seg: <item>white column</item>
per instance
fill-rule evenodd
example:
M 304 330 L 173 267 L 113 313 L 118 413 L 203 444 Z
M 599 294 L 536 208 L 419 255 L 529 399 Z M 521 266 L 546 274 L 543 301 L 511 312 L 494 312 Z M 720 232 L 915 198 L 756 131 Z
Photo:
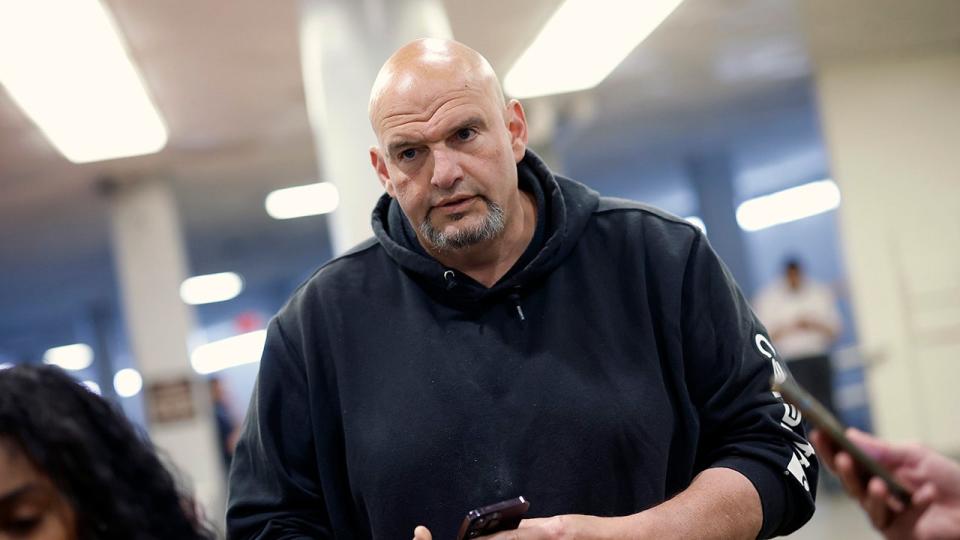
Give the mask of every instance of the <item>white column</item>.
M 218 450 L 212 407 L 207 386 L 190 367 L 187 348 L 188 333 L 195 327 L 194 312 L 179 298 L 179 286 L 187 276 L 187 266 L 176 207 L 169 183 L 160 178 L 151 179 L 114 185 L 108 196 L 110 209 L 113 252 L 121 287 L 125 322 L 137 368 L 142 373 L 147 410 L 152 406 L 148 397 L 151 386 L 185 380 L 190 382 L 193 417 L 164 422 L 156 421 L 148 423 L 151 439 L 191 481 L 195 496 L 213 519 L 222 516 L 225 485 Z
M 368 149 L 377 143 L 368 121 L 367 108 L 370 89 L 380 67 L 396 48 L 414 39 L 424 37 L 451 37 L 449 26 L 441 0 L 302 0 L 301 50 L 306 99 L 315 138 L 320 165 L 320 180 L 334 183 L 340 192 L 340 206 L 331 216 L 334 254 L 338 255 L 372 235 L 370 216 L 376 200 L 384 192 L 368 159 Z
M 878 362 L 868 372 L 871 404 L 878 433 L 891 438 L 916 438 L 947 452 L 960 452 L 960 394 L 956 388 L 960 375 L 960 133 L 960 50 L 820 60 L 816 73 L 821 116 L 833 172 L 843 194 L 840 219 L 859 335 L 865 351 Z
M 734 181 L 734 169 L 729 156 L 721 152 L 687 156 L 685 160 L 687 175 L 695 189 L 698 202 L 698 212 L 709 234 L 710 243 L 729 269 L 741 289 L 747 297 L 751 297 L 756 291 L 748 263 L 747 251 L 743 233 L 736 220 L 736 199 Z

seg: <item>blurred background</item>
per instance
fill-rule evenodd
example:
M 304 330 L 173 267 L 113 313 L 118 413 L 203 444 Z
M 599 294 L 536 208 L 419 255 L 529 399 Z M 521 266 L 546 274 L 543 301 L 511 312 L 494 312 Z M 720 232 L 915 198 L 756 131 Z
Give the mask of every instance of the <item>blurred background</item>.
M 369 212 L 381 190 L 365 152 L 375 140 L 366 118 L 366 99 L 376 71 L 394 49 L 417 36 L 452 36 L 484 54 L 528 113 L 531 146 L 555 171 L 584 182 L 602 194 L 641 200 L 699 224 L 751 300 L 781 278 L 786 258 L 801 260 L 805 275 L 831 291 L 842 323 L 831 345 L 835 404 L 843 420 L 895 440 L 916 439 L 957 457 L 960 450 L 960 265 L 960 2 L 953 0 L 684 0 L 656 13 L 647 2 L 592 2 L 574 17 L 575 27 L 560 30 L 562 0 L 368 0 L 0 2 L 0 85 L 0 365 L 54 362 L 124 409 L 184 471 L 211 514 L 223 511 L 221 454 L 242 418 L 255 380 L 266 322 L 317 267 L 370 235 Z M 873 537 L 853 504 L 826 493 L 814 521 L 796 537 Z M 115 51 L 102 33 L 118 37 Z

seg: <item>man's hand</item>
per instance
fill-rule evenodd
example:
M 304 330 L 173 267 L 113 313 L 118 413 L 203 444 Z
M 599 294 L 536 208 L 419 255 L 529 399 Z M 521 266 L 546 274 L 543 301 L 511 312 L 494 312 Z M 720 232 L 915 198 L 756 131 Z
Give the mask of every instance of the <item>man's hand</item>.
M 879 478 L 871 478 L 867 484 L 863 485 L 861 472 L 849 454 L 838 450 L 824 434 L 818 431 L 812 433 L 811 440 L 826 465 L 838 475 L 845 490 L 860 503 L 875 527 L 890 539 L 912 538 L 925 539 L 960 539 L 960 465 L 927 448 L 916 445 L 892 445 L 851 428 L 847 430 L 847 436 L 868 454 L 889 469 L 896 478 L 914 492 L 909 508 L 891 495 L 885 483 Z
M 583 515 L 562 515 L 546 518 L 523 519 L 518 529 L 481 537 L 485 540 L 586 540 L 608 538 L 617 538 L 616 531 L 616 522 L 623 518 L 605 518 Z M 414 540 L 432 540 L 432 535 L 426 527 L 420 526 L 414 530 Z
M 735 470 L 724 468 L 710 468 L 700 473 L 687 489 L 665 502 L 636 514 L 619 517 L 601 517 L 575 514 L 523 520 L 517 530 L 503 532 L 482 538 L 493 540 L 521 540 L 562 539 L 566 540 L 625 539 L 693 538 L 701 540 L 755 539 L 762 523 L 762 511 L 758 493 L 748 479 Z M 414 540 L 433 540 L 430 531 L 420 525 L 414 532 Z

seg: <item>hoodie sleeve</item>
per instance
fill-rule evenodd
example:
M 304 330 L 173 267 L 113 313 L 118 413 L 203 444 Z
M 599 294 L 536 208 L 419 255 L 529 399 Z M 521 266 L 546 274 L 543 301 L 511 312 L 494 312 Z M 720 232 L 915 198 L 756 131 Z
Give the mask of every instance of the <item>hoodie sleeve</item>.
M 332 538 L 330 521 L 326 511 L 315 455 L 315 445 L 312 435 L 307 384 L 302 361 L 288 342 L 277 317 L 269 325 L 257 381 L 242 432 L 232 463 L 229 478 L 227 521 L 227 536 L 231 539 L 272 539 Z
M 684 278 L 682 298 L 682 323 L 685 375 L 690 393 L 700 413 L 700 441 L 697 457 L 697 470 L 718 467 L 734 469 L 750 480 L 759 494 L 763 515 L 760 538 L 787 534 L 803 525 L 813 514 L 818 470 L 819 466 L 812 447 L 806 440 L 799 412 L 770 390 L 770 381 L 775 371 L 782 375 L 783 368 L 765 330 L 751 310 L 729 272 L 702 235 L 698 233 L 693 243 Z

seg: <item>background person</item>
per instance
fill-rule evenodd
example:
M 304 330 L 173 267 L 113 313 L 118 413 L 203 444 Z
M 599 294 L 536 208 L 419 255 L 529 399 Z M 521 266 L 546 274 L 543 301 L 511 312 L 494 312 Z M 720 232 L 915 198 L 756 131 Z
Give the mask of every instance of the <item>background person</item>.
M 216 425 L 219 447 L 221 458 L 225 471 L 229 470 L 239 435 L 239 429 L 230 408 L 227 390 L 222 380 L 215 376 L 208 379 L 208 383 Z
M 180 491 L 174 479 L 158 458 L 150 442 L 138 433 L 122 413 L 57 367 L 23 365 L 0 371 L 0 538 L 59 540 L 211 540 L 216 537 L 202 524 L 194 502 Z
M 833 395 L 833 374 L 830 352 L 842 329 L 841 317 L 837 308 L 837 299 L 831 288 L 808 277 L 798 259 L 792 258 L 784 262 L 782 278 L 771 284 L 758 294 L 753 304 L 756 314 L 767 329 L 779 355 L 788 363 L 789 370 L 801 385 L 832 412 L 836 413 Z

